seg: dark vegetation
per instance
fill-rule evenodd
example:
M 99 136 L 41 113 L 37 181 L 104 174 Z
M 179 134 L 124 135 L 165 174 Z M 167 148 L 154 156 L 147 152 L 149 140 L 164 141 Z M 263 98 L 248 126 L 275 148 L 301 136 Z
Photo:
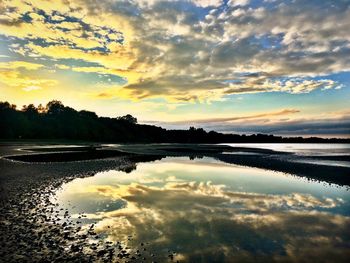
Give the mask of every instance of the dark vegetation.
M 138 124 L 137 119 L 129 114 L 121 117 L 112 118 L 104 117 L 98 117 L 96 113 L 84 110 L 78 111 L 70 107 L 65 106 L 59 101 L 55 100 L 49 102 L 45 107 L 40 104 L 37 108 L 32 104 L 25 106 L 19 111 L 15 105 L 5 102 L 0 102 L 0 139 L 8 140 L 29 139 L 53 139 L 76 140 L 100 142 L 137 142 L 148 143 L 152 142 L 157 143 L 161 142 L 176 143 L 221 143 L 225 142 L 240 143 L 321 143 L 337 142 L 349 143 L 350 139 L 326 139 L 313 137 L 309 138 L 296 137 L 288 138 L 278 136 L 261 134 L 246 135 L 228 134 L 224 134 L 213 131 L 207 132 L 201 128 L 197 128 L 191 127 L 187 130 L 167 130 L 163 128 L 151 125 Z

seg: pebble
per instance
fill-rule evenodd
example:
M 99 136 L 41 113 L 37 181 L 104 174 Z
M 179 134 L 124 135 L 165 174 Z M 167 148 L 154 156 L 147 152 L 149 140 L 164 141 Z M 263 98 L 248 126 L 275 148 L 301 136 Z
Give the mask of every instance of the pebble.
M 11 183 L 6 186 L 7 196 L 0 200 L 0 261 L 8 263 L 17 262 L 96 262 L 98 258 L 103 262 L 135 262 L 134 260 L 145 260 L 150 256 L 155 258 L 154 254 L 146 251 L 146 243 L 140 243 L 139 247 L 127 248 L 119 241 L 113 242 L 104 240 L 94 231 L 95 223 L 93 223 L 86 228 L 82 227 L 81 219 L 88 217 L 83 213 L 78 216 L 78 221 L 72 218 L 69 209 L 61 208 L 53 196 L 55 192 L 62 184 L 79 177 L 90 176 L 99 170 L 103 170 L 107 167 L 103 166 L 87 173 L 80 173 L 75 169 L 67 169 L 63 171 L 65 165 L 60 164 L 28 164 L 14 163 L 10 173 L 16 173 L 11 178 Z M 114 169 L 126 160 L 117 160 L 113 165 Z M 91 240 L 96 238 L 99 242 L 91 244 Z M 85 162 L 75 165 L 85 167 Z M 128 235 L 127 239 L 132 239 L 132 235 Z

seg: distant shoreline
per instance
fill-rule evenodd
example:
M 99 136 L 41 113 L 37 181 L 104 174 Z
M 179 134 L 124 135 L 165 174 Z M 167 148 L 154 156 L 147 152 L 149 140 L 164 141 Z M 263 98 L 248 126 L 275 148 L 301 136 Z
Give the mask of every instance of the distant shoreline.
M 44 107 L 37 108 L 32 104 L 24 106 L 22 110 L 18 110 L 15 105 L 5 102 L 0 102 L 0 141 L 24 142 L 28 140 L 40 140 L 44 142 L 57 141 L 91 143 L 182 143 L 186 144 L 197 143 L 206 143 L 210 144 L 225 143 L 350 143 L 350 138 L 288 137 L 277 136 L 268 134 L 256 134 L 246 135 L 222 133 L 214 131 L 207 131 L 202 128 L 190 127 L 186 130 L 169 130 L 153 125 L 139 124 L 134 116 L 128 114 L 124 116 L 114 118 L 100 117 L 94 112 L 84 110 L 78 111 L 70 107 L 64 105 L 59 101 L 55 100 L 50 102 Z
M 93 144 L 120 144 L 118 143 L 127 144 L 137 144 L 141 142 L 125 142 L 107 141 L 94 141 L 78 140 L 72 139 L 74 140 L 64 139 L 10 139 L 12 140 L 4 139 L 0 139 L 0 145 L 13 144 L 24 144 L 22 143 L 29 144 L 33 143 L 36 144 L 47 144 L 51 145 L 70 144 L 82 145 Z M 350 144 L 350 139 L 330 138 L 325 141 L 315 142 L 311 141 L 307 141 L 307 138 L 305 138 L 305 141 L 297 142 L 238 142 L 207 142 L 202 144 L 218 145 L 223 144 L 281 144 Z M 167 142 L 142 142 L 142 143 L 146 144 L 161 143 L 169 143 Z M 186 142 L 183 144 L 197 144 L 197 142 Z M 178 142 L 169 142 L 175 144 Z

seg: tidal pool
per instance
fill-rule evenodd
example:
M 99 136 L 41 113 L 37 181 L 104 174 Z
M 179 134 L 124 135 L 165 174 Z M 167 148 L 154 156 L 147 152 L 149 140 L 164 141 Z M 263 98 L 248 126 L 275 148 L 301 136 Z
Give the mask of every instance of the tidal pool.
M 130 251 L 142 249 L 145 262 L 165 262 L 169 261 L 190 262 L 285 262 L 298 261 L 337 262 L 345 261 L 350 255 L 350 193 L 347 188 L 308 180 L 276 172 L 227 164 L 208 158 L 197 159 L 179 158 L 175 157 L 148 163 L 137 164 L 137 169 L 129 173 L 112 170 L 98 173 L 91 177 L 74 180 L 65 184 L 57 192 L 55 198 L 61 208 L 68 209 L 73 218 L 84 217 L 78 219 L 88 228 L 93 221 L 97 234 L 102 238 L 112 242 L 122 242 Z

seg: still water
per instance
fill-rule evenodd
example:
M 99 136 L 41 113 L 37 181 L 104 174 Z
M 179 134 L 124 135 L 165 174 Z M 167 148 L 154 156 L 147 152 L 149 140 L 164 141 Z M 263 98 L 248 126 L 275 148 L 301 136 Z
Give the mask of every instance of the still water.
M 74 218 L 81 213 L 87 216 L 82 222 L 88 226 L 92 221 L 96 223 L 95 231 L 104 239 L 114 242 L 119 241 L 131 248 L 138 248 L 142 242 L 152 256 L 152 261 L 161 262 L 173 261 L 188 262 L 248 262 L 253 261 L 268 262 L 275 261 L 279 262 L 302 261 L 328 262 L 343 261 L 349 257 L 350 241 L 350 193 L 347 188 L 310 181 L 281 173 L 226 164 L 209 158 L 190 160 L 186 158 L 166 158 L 159 161 L 138 164 L 137 169 L 129 173 L 114 170 L 98 173 L 91 177 L 71 181 L 58 190 L 56 197 L 60 207 L 69 209 Z
M 323 165 L 335 166 L 350 167 L 350 144 L 346 144 L 338 143 L 334 144 L 324 143 L 323 144 L 317 143 L 255 143 L 233 143 L 231 144 L 223 144 L 235 147 L 252 148 L 257 148 L 285 152 L 293 154 L 293 156 L 287 156 L 289 161 L 300 163 L 307 163 Z M 329 160 L 319 159 L 326 156 L 335 157 L 347 157 L 340 160 Z M 249 152 L 233 152 L 229 154 L 249 154 Z M 315 159 L 308 159 L 303 157 L 312 157 Z
M 338 143 L 305 143 L 227 143 L 223 144 L 236 147 L 259 148 L 293 153 L 297 155 L 306 156 L 312 155 L 313 156 L 321 156 L 328 155 L 326 156 L 348 155 L 350 159 L 350 144 Z

